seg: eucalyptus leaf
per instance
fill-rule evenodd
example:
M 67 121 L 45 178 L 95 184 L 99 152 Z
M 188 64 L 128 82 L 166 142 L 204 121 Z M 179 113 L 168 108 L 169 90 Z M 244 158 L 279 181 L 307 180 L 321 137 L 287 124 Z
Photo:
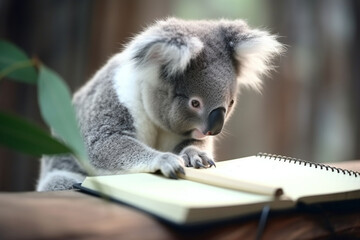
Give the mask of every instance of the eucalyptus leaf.
M 36 70 L 34 66 L 34 60 L 29 59 L 25 53 L 14 45 L 13 44 L 3 40 L 0 40 L 0 79 L 5 76 L 11 79 L 27 83 L 36 84 L 37 78 L 37 74 Z
M 83 140 L 79 130 L 74 109 L 71 100 L 71 95 L 69 89 L 60 76 L 45 66 L 41 65 L 39 69 L 38 88 L 38 100 L 42 117 L 48 125 L 55 132 L 56 136 L 60 137 L 73 151 L 78 159 L 82 160 L 86 160 L 88 159 Z
M 70 153 L 71 151 L 67 146 L 50 136 L 50 134 L 46 132 L 35 124 L 31 123 L 26 120 L 16 116 L 0 112 L 0 144 L 18 151 L 24 153 L 30 154 L 36 156 L 40 156 L 43 154 L 51 154 Z

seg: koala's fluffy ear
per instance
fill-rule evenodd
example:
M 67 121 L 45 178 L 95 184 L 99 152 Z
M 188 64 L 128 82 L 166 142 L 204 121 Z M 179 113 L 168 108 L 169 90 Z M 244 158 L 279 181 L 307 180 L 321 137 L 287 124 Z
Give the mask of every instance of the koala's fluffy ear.
M 171 75 L 184 71 L 191 59 L 193 59 L 200 53 L 203 48 L 203 44 L 199 38 L 192 36 L 188 36 L 175 31 L 167 31 L 159 27 L 154 27 L 135 38 L 133 49 L 134 53 L 134 58 L 141 64 L 156 64 L 162 67 L 166 74 Z
M 272 35 L 265 31 L 255 30 L 251 30 L 243 35 L 239 37 L 235 44 L 234 42 L 235 57 L 238 61 L 239 65 L 239 75 L 238 80 L 239 84 L 251 87 L 259 91 L 261 90 L 262 82 L 260 78 L 263 75 L 267 75 L 272 68 L 273 70 L 273 65 L 271 65 L 271 60 L 276 56 L 281 54 L 284 50 L 284 46 L 276 40 L 276 36 Z

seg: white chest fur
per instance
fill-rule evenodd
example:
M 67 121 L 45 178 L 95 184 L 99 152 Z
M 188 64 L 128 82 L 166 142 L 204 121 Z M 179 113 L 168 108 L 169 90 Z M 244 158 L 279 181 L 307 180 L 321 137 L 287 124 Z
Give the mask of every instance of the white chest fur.
M 184 139 L 178 135 L 175 134 L 158 128 L 155 148 L 158 150 L 165 152 L 170 152 Z
M 114 77 L 114 87 L 118 96 L 119 101 L 127 107 L 134 120 L 134 125 L 136 132 L 137 139 L 144 143 L 148 146 L 158 150 L 166 152 L 171 151 L 184 139 L 180 136 L 164 130 L 158 127 L 147 114 L 142 101 L 141 86 L 141 80 L 142 76 L 138 69 L 135 69 L 134 63 L 125 61 L 127 64 L 121 64 L 121 59 L 119 59 L 119 68 Z M 146 77 L 149 78 L 148 74 Z

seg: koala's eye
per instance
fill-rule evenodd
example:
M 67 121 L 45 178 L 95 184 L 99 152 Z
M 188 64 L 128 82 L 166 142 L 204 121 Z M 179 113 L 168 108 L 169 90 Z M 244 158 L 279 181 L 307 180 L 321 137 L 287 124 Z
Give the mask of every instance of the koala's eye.
M 200 102 L 197 100 L 193 99 L 192 101 L 191 99 L 191 106 L 195 108 L 199 108 L 200 106 Z
M 232 99 L 229 104 L 229 107 L 232 107 L 234 103 L 234 100 Z
M 199 97 L 191 97 L 188 102 L 188 106 L 193 110 L 197 112 L 201 111 L 203 107 L 203 102 L 201 98 Z

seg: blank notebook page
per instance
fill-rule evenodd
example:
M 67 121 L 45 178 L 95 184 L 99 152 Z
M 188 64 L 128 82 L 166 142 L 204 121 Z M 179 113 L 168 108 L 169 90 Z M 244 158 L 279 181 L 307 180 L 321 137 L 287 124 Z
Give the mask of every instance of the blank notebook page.
M 224 175 L 238 179 L 263 184 L 281 187 L 284 190 L 285 194 L 293 199 L 297 199 L 300 197 L 333 193 L 348 191 L 360 190 L 360 175 L 355 176 L 354 173 L 345 172 L 322 168 L 319 166 L 315 167 L 315 164 L 308 163 L 304 167 L 304 162 L 288 161 L 290 160 L 272 158 L 257 156 L 252 156 L 238 159 L 225 161 L 217 163 L 217 168 L 210 168 L 205 170 L 217 174 Z

